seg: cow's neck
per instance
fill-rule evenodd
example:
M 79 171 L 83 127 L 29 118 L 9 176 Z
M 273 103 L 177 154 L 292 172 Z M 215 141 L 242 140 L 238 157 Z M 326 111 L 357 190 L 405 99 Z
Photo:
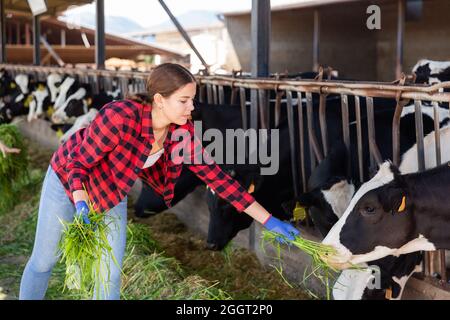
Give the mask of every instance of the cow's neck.
M 440 169 L 421 174 L 416 174 L 410 175 L 407 179 L 408 181 L 410 197 L 414 207 L 413 211 L 416 233 L 422 235 L 435 245 L 439 249 L 450 249 L 450 192 L 444 186 L 450 186 L 450 166 L 446 165 Z

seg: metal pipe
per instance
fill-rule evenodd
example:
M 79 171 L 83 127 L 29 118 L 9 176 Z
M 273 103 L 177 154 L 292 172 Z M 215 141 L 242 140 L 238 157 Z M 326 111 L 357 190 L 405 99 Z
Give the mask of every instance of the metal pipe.
M 364 177 L 363 156 L 362 135 L 361 109 L 360 106 L 360 98 L 359 96 L 355 96 L 355 113 L 356 117 L 357 135 L 357 139 L 358 159 L 358 163 L 360 182 L 363 183 L 364 181 Z
M 327 131 L 326 114 L 326 99 L 327 95 L 323 94 L 320 94 L 319 107 L 319 120 L 321 132 L 322 143 L 324 154 L 324 156 L 327 156 L 328 152 L 328 135 Z
M 33 64 L 37 66 L 39 66 L 41 62 L 40 41 L 40 16 L 38 15 L 34 15 L 33 18 Z
M 319 67 L 319 63 L 320 35 L 320 17 L 319 10 L 315 8 L 314 13 L 314 21 L 313 42 L 313 71 L 318 71 Z
M 307 192 L 307 186 L 306 169 L 304 155 L 304 129 L 303 110 L 303 106 L 301 102 L 302 94 L 301 92 L 297 92 L 299 104 L 298 102 L 298 113 L 299 129 L 300 151 L 299 153 L 300 157 L 301 168 L 303 192 Z
M 348 96 L 344 94 L 342 95 L 341 95 L 342 125 L 342 129 L 344 142 L 346 146 L 347 152 L 347 166 L 346 171 L 348 176 L 350 175 L 351 165 L 351 160 L 350 139 L 349 117 L 348 100 Z
M 291 90 L 286 92 L 287 102 L 287 106 L 288 128 L 289 135 L 290 151 L 291 165 L 293 181 L 293 186 L 295 198 L 299 196 L 298 183 L 298 174 L 296 160 L 296 149 L 295 140 L 294 133 L 295 135 L 294 116 L 292 98 L 292 94 Z
M 4 2 L 6 0 L 0 0 L 0 63 L 6 63 L 6 20 Z
M 105 69 L 105 25 L 104 4 L 104 0 L 96 0 L 96 19 L 95 42 L 95 53 L 96 69 Z
M 401 76 L 402 71 L 403 67 L 403 50 L 404 40 L 405 18 L 405 4 L 404 0 L 398 0 L 398 5 L 397 28 L 397 40 L 396 63 L 396 77 L 398 80 Z
M 176 27 L 178 31 L 194 52 L 195 54 L 199 59 L 205 68 L 208 74 L 209 72 L 209 67 L 208 65 L 199 52 L 191 40 L 188 34 L 187 33 L 167 6 L 163 0 L 159 0 L 159 2 L 168 15 L 169 17 Z
M 244 130 L 246 131 L 248 128 L 247 112 L 246 95 L 245 88 L 240 87 L 242 88 L 238 89 L 240 90 L 240 103 L 241 107 L 242 125 Z

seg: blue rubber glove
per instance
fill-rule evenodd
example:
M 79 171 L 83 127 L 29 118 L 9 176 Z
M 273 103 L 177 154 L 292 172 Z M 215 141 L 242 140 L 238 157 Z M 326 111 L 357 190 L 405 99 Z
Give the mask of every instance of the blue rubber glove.
M 282 221 L 272 216 L 270 216 L 263 225 L 268 230 L 282 235 L 288 239 L 290 240 L 294 240 L 295 238 L 294 237 L 300 234 L 299 230 L 298 230 L 290 224 Z M 280 243 L 286 244 L 286 241 L 281 237 L 277 237 L 276 240 Z
M 76 209 L 76 213 L 79 217 L 81 214 L 84 223 L 86 224 L 90 224 L 90 221 L 88 217 L 89 209 L 88 205 L 87 205 L 86 201 L 77 201 L 75 205 Z

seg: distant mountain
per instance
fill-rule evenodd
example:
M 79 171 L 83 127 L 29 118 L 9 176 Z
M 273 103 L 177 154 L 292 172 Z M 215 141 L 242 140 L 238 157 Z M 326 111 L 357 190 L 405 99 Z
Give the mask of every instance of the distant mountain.
M 204 28 L 209 26 L 213 26 L 218 25 L 223 23 L 218 17 L 219 13 L 210 11 L 190 11 L 186 13 L 176 17 L 179 23 L 182 25 L 185 30 L 196 28 Z M 143 29 L 147 31 L 151 31 L 155 33 L 163 32 L 174 31 L 177 30 L 172 21 L 169 19 L 162 23 L 151 26 L 146 27 Z
M 134 21 L 128 18 L 119 16 L 105 16 L 105 31 L 108 33 L 119 34 L 123 34 L 132 32 L 136 32 L 144 30 L 142 26 Z M 95 13 L 84 11 L 85 12 L 72 13 L 61 16 L 61 20 L 75 22 L 81 26 L 91 28 L 95 28 Z

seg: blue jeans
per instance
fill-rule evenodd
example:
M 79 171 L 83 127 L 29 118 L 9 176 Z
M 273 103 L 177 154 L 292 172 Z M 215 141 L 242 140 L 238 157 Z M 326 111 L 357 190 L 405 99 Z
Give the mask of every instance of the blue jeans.
M 74 204 L 70 200 L 66 193 L 62 184 L 53 169 L 49 166 L 43 185 L 40 201 L 38 219 L 35 240 L 33 250 L 30 258 L 24 270 L 21 281 L 19 299 L 22 300 L 30 300 L 44 299 L 52 269 L 60 258 L 60 254 L 58 246 L 63 230 L 63 226 L 59 220 L 60 219 L 68 222 L 72 221 L 76 212 Z M 110 272 L 110 278 L 107 291 L 104 287 L 95 289 L 100 290 L 98 295 L 99 299 L 116 300 L 120 299 L 121 269 L 126 243 L 127 203 L 127 196 L 122 201 L 122 202 L 106 213 L 106 222 L 109 226 L 108 235 L 108 240 L 120 268 L 112 260 L 106 261 L 106 257 L 103 257 L 103 264 L 109 264 Z M 94 299 L 98 294 L 94 293 Z

